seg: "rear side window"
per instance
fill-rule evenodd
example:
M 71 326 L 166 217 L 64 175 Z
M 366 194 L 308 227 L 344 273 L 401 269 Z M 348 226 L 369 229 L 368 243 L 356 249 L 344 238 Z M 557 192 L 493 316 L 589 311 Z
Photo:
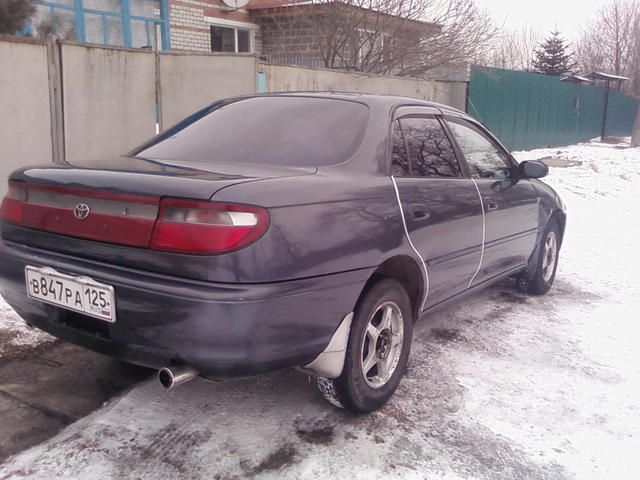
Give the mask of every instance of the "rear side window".
M 347 161 L 361 144 L 367 124 L 369 112 L 368 107 L 356 102 L 324 98 L 275 96 L 248 98 L 214 105 L 195 114 L 133 151 L 130 155 L 147 159 L 200 161 L 205 162 L 270 164 L 274 165 L 308 167 L 336 165 Z
M 460 172 L 454 150 L 439 121 L 435 118 L 421 118 L 404 118 L 400 120 L 403 134 L 406 140 L 408 155 L 411 166 L 412 176 L 433 177 L 437 178 L 446 177 L 458 177 Z
M 460 168 L 453 148 L 440 122 L 434 117 L 405 117 L 395 122 L 393 136 L 392 175 L 437 178 L 448 178 L 460 176 Z
M 392 165 L 391 174 L 394 176 L 410 176 L 410 171 L 408 163 L 408 158 L 406 150 L 406 147 L 399 121 L 395 121 L 393 126 L 392 143 Z

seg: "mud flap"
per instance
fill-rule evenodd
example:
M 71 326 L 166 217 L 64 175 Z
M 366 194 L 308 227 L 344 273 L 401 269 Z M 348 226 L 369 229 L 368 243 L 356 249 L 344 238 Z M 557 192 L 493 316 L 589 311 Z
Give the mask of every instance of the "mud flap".
M 540 246 L 541 239 L 537 239 L 535 247 L 527 263 L 527 267 L 525 272 L 517 277 L 516 278 L 520 288 L 520 282 L 525 282 L 521 288 L 526 288 L 526 284 L 531 280 L 532 280 L 534 275 L 537 268 L 538 260 L 540 252 Z
M 535 247 L 527 263 L 527 267 L 525 271 L 515 276 L 514 276 L 518 289 L 522 292 L 527 292 L 529 284 L 532 281 L 536 271 L 539 257 L 541 244 L 540 245 L 541 240 L 537 239 Z

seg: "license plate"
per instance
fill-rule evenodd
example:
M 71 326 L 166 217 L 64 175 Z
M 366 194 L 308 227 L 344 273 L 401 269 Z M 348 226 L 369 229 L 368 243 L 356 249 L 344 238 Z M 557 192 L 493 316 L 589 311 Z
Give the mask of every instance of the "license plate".
M 40 268 L 31 266 L 25 266 L 25 274 L 28 296 L 35 299 L 94 317 L 110 322 L 115 322 L 115 295 L 113 286 L 102 284 L 84 276 L 72 276 L 60 273 L 49 267 Z

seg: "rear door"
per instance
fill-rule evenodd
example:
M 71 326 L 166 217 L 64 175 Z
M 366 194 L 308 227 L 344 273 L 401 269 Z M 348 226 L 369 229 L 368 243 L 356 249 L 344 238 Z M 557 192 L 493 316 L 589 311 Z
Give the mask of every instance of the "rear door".
M 485 213 L 486 231 L 482 267 L 473 282 L 473 285 L 524 266 L 532 252 L 535 244 L 538 221 L 537 195 L 529 180 L 519 178 L 517 165 L 506 150 L 479 124 L 460 117 L 448 116 L 446 122 L 465 159 L 471 177 L 477 184 L 482 197 Z
M 483 233 L 482 210 L 478 193 L 473 181 L 465 177 L 449 137 L 443 127 L 438 110 L 423 108 L 400 108 L 393 123 L 392 176 L 397 187 L 410 239 L 427 266 L 429 285 L 428 292 L 424 307 L 432 306 L 466 289 L 480 265 Z

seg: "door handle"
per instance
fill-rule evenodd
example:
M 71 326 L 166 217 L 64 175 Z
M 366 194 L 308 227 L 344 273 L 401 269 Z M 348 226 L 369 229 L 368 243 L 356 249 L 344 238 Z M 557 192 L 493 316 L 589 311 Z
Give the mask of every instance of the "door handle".
M 430 213 L 428 207 L 424 204 L 408 204 L 408 210 L 410 214 L 412 219 L 417 220 L 425 220 L 430 217 Z
M 499 204 L 498 203 L 495 199 L 491 198 L 487 198 L 486 200 L 487 208 L 488 211 L 493 211 L 498 209 L 499 208 Z

